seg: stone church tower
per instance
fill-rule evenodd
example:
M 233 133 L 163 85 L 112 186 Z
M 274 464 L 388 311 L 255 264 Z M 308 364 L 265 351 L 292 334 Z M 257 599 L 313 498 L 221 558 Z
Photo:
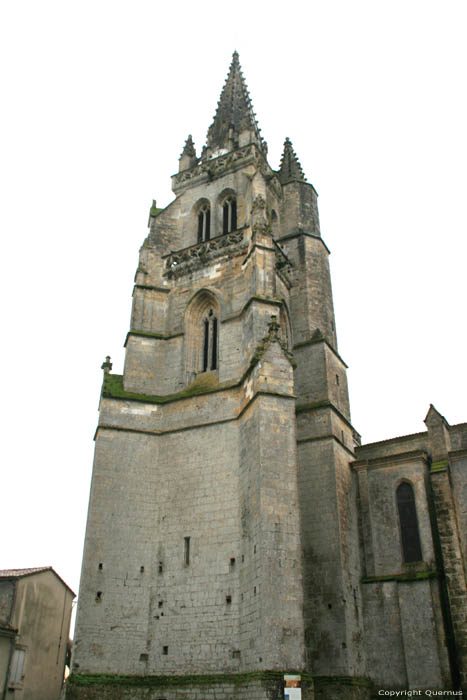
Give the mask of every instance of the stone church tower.
M 300 674 L 303 698 L 357 698 L 369 696 L 371 681 L 385 684 L 385 660 L 367 662 L 376 643 L 382 652 L 381 627 L 390 626 L 392 652 L 406 669 L 407 644 L 393 606 L 401 576 L 428 586 L 422 599 L 415 590 L 408 604 L 429 606 L 429 634 L 412 621 L 410 635 L 424 634 L 419 643 L 429 656 L 429 675 L 418 684 L 440 688 L 450 676 L 446 624 L 436 574 L 428 515 L 418 516 L 423 548 L 430 548 L 429 562 L 404 570 L 404 561 L 379 560 L 373 548 L 385 545 L 380 537 L 399 538 L 397 520 L 371 524 L 371 497 L 385 501 L 373 475 L 388 476 L 393 447 L 362 449 L 351 423 L 345 363 L 338 353 L 327 249 L 320 232 L 316 191 L 306 180 L 290 141 L 286 139 L 279 170 L 271 169 L 236 52 L 200 157 L 189 136 L 180 158 L 179 172 L 173 176 L 174 201 L 164 209 L 151 208 L 148 236 L 141 247 L 123 375 L 112 374 L 109 357 L 105 363 L 74 648 L 73 671 L 67 698 L 242 699 L 283 698 L 284 674 Z M 420 437 L 408 468 L 418 464 L 422 483 L 430 466 Z M 414 687 L 406 670 L 386 682 L 387 687 Z M 410 478 L 407 498 L 414 496 Z

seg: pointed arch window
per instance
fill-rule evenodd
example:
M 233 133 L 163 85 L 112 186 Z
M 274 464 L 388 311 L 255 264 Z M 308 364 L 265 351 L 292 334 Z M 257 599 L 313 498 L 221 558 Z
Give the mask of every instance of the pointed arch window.
M 229 233 L 237 229 L 237 202 L 235 196 L 230 196 L 224 201 L 223 208 L 223 234 Z
M 217 369 L 217 356 L 218 352 L 217 348 L 218 342 L 218 320 L 214 313 L 213 309 L 210 309 L 203 321 L 203 372 L 215 370 Z
M 198 212 L 198 230 L 197 234 L 198 238 L 198 243 L 209 240 L 210 238 L 210 208 L 208 204 L 203 204 Z
M 221 317 L 221 310 L 218 298 L 209 289 L 203 289 L 196 294 L 188 305 L 185 314 L 185 341 L 184 345 L 185 363 L 185 381 L 188 386 L 201 374 L 206 372 L 217 371 L 219 366 L 221 335 L 220 321 Z
M 399 517 L 403 559 L 404 563 L 422 561 L 422 555 L 414 493 L 412 485 L 406 482 L 402 482 L 397 489 L 396 494 Z

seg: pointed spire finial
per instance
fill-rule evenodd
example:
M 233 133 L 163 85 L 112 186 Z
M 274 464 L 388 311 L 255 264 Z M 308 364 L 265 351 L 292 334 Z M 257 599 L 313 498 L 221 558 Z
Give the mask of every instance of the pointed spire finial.
M 181 155 L 179 159 L 179 171 L 181 171 L 190 168 L 195 165 L 198 161 L 194 144 L 191 133 L 187 138 Z
M 228 74 L 219 99 L 213 122 L 209 128 L 207 136 L 207 146 L 214 151 L 218 149 L 225 149 L 230 150 L 239 145 L 239 137 L 242 132 L 251 132 L 250 140 L 255 142 L 266 155 L 266 145 L 260 134 L 260 130 L 258 126 L 246 83 L 241 70 L 238 51 L 234 51 Z
M 189 156 L 190 157 L 196 157 L 196 152 L 191 134 L 189 134 L 187 138 L 182 152 L 181 157 L 185 155 Z
M 305 182 L 306 180 L 303 170 L 294 150 L 290 140 L 287 136 L 284 143 L 283 155 L 282 153 L 280 167 L 278 173 L 279 179 L 282 184 L 293 181 L 301 181 Z

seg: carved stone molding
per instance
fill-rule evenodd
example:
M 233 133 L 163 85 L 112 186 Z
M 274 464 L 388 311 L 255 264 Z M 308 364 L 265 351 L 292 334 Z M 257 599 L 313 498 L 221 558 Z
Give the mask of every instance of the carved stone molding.
M 170 279 L 178 277 L 189 273 L 196 269 L 200 269 L 213 260 L 222 256 L 227 255 L 232 256 L 240 254 L 246 250 L 248 246 L 248 241 L 244 240 L 244 230 L 238 230 L 230 233 L 221 235 L 208 241 L 203 242 L 182 250 L 170 253 L 166 259 L 164 275 Z
M 201 176 L 206 175 L 211 179 L 220 175 L 229 169 L 233 166 L 242 165 L 244 161 L 250 160 L 255 153 L 255 147 L 252 143 L 245 147 L 225 154 L 213 159 L 208 159 L 189 169 L 183 171 L 174 176 L 174 182 L 176 186 L 182 185 L 191 181 L 197 179 Z

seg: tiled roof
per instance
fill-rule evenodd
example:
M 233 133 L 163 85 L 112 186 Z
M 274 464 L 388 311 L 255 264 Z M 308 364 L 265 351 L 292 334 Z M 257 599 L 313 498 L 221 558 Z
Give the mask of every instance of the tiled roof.
M 48 570 L 52 570 L 52 566 L 47 566 L 45 567 L 26 568 L 20 569 L 0 569 L 0 578 L 16 578 L 33 574 L 41 572 Z
M 56 572 L 52 566 L 46 566 L 44 567 L 25 568 L 19 569 L 0 569 L 0 578 L 19 578 L 47 571 L 51 571 L 64 585 L 67 589 L 68 588 L 75 598 L 75 593 Z

